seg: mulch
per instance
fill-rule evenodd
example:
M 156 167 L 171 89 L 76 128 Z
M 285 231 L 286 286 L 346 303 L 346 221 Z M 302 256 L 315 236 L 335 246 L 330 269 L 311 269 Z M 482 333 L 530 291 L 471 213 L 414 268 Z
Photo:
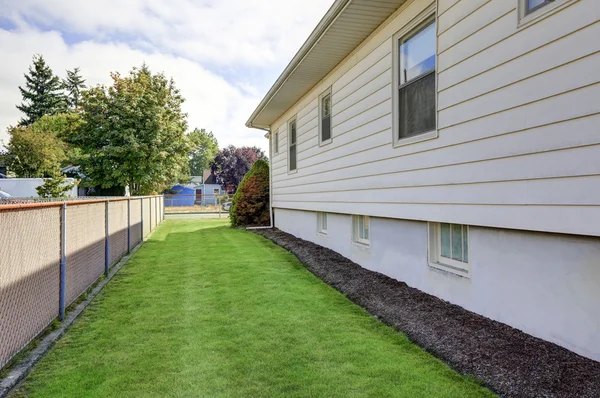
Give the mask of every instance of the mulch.
M 406 334 L 413 342 L 442 360 L 461 373 L 473 376 L 499 395 L 507 397 L 600 397 L 600 363 L 583 357 L 557 345 L 529 335 L 521 331 L 471 312 L 376 272 L 370 271 L 331 250 L 275 229 L 254 231 L 291 252 L 315 275 L 383 322 Z

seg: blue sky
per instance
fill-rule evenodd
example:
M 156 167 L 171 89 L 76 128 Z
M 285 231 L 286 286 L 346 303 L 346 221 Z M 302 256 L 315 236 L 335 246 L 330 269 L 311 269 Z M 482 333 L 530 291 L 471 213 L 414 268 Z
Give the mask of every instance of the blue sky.
M 247 129 L 243 124 L 260 100 L 331 5 L 334 0 L 288 0 L 277 2 L 270 0 L 52 0 L 3 0 L 0 4 L 0 52 L 2 59 L 11 61 L 0 63 L 0 140 L 7 141 L 6 128 L 17 123 L 21 116 L 15 105 L 21 101 L 18 86 L 24 83 L 23 74 L 27 69 L 34 54 L 42 54 L 57 74 L 63 78 L 66 69 L 79 67 L 90 85 L 109 84 L 111 71 L 125 72 L 145 62 L 155 71 L 160 71 L 173 78 L 187 100 L 184 109 L 188 114 L 190 129 L 197 127 L 213 130 L 221 145 L 258 145 L 266 149 L 268 144 L 260 131 Z

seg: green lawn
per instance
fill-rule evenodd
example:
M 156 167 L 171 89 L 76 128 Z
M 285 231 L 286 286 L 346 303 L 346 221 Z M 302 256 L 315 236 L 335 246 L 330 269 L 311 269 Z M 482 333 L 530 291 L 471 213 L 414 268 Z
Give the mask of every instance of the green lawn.
M 352 397 L 484 397 L 492 394 L 472 380 L 460 375 L 407 340 L 405 336 L 382 324 L 304 269 L 295 257 L 267 240 L 245 231 L 227 228 L 225 221 L 173 220 L 164 223 L 96 299 L 68 333 L 36 368 L 18 392 L 17 396 L 48 397 Z

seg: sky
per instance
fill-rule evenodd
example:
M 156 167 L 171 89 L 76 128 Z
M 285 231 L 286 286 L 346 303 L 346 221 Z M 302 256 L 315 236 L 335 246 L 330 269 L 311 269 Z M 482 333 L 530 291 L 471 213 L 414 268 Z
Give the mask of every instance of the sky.
M 185 98 L 184 110 L 188 115 L 189 130 L 197 127 L 213 131 L 221 147 L 232 144 L 238 146 L 255 145 L 267 150 L 268 144 L 263 131 L 245 128 L 246 120 L 332 4 L 333 0 L 48 0 L 0 0 L 0 141 L 8 142 L 7 127 L 17 123 L 23 115 L 14 106 L 22 101 L 18 86 L 24 85 L 24 76 L 35 54 L 41 54 L 57 75 L 65 77 L 65 70 L 79 67 L 88 85 L 110 84 L 110 71 L 126 74 L 134 67 L 146 62 L 153 72 L 162 72 L 173 79 Z

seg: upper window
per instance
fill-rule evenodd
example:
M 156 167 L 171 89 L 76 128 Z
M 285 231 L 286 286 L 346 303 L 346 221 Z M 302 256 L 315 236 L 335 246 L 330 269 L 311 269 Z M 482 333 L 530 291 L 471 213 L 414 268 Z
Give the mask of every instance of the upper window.
M 317 229 L 318 233 L 323 234 L 327 234 L 327 213 L 322 212 L 318 212 L 317 215 Z
M 214 188 L 213 190 L 213 194 L 216 195 L 220 194 L 220 190 L 218 188 Z
M 288 138 L 289 146 L 289 171 L 295 171 L 297 168 L 297 123 L 295 118 L 289 122 L 288 128 L 289 134 Z
M 555 1 L 553 0 L 525 0 L 526 2 L 526 14 L 528 14 L 537 10 Z
M 539 19 L 544 18 L 565 7 L 570 3 L 577 0 L 518 0 L 518 4 L 519 26 L 521 27 Z
M 370 220 L 369 216 L 352 216 L 353 230 L 353 239 L 355 243 L 358 243 L 366 246 L 370 245 Z
M 394 142 L 398 144 L 407 143 L 437 137 L 436 82 L 436 28 L 435 19 L 428 19 L 414 29 L 406 33 L 401 32 L 395 36 L 395 82 L 396 90 L 394 94 L 395 103 L 394 126 Z
M 332 136 L 332 125 L 331 121 L 332 107 L 332 99 L 331 88 L 327 92 L 323 93 L 320 97 L 319 125 L 320 137 L 320 143 L 326 143 L 331 142 Z
M 274 153 L 277 154 L 279 153 L 279 133 L 277 130 L 274 135 Z
M 469 227 L 465 225 L 444 223 L 432 223 L 430 226 L 430 265 L 464 276 L 470 276 L 469 257 Z

